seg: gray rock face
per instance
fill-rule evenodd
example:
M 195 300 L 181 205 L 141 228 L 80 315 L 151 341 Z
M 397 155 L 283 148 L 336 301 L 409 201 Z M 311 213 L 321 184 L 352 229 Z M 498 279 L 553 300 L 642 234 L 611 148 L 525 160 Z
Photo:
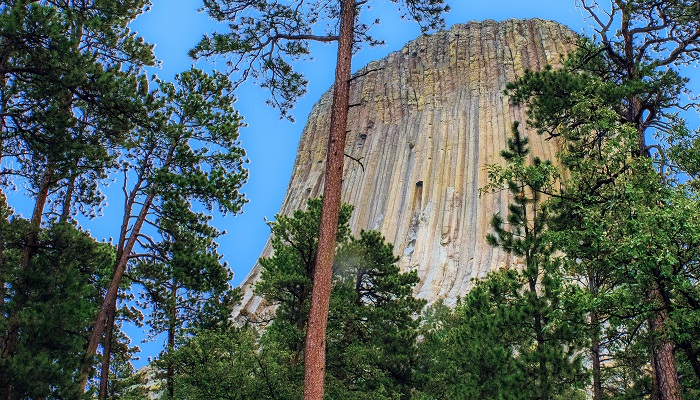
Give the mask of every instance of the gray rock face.
M 528 70 L 539 70 L 548 64 L 557 65 L 572 46 L 574 33 L 556 22 L 535 19 L 474 22 L 453 26 L 450 30 L 418 38 L 400 50 L 359 70 L 352 82 L 346 154 L 361 160 L 362 165 L 346 157 L 342 199 L 355 207 L 350 223 L 355 235 L 361 230 L 378 229 L 394 246 L 403 271 L 417 270 L 420 280 L 414 294 L 431 302 L 442 298 L 449 304 L 470 290 L 472 278 L 483 277 L 487 272 L 511 264 L 510 256 L 487 245 L 485 238 L 493 213 L 506 213 L 509 192 L 479 194 L 479 189 L 487 184 L 486 164 L 503 163 L 498 153 L 505 148 L 513 121 L 526 121 L 523 108 L 512 103 L 502 94 L 506 84 Z M 326 145 L 329 127 L 331 95 L 329 90 L 314 106 L 300 140 L 292 177 L 280 213 L 286 214 L 305 206 L 307 199 L 322 194 Z M 243 282 L 244 298 L 242 307 L 253 313 L 265 306 L 252 290 L 261 269 L 257 264 Z M 544 140 L 535 133 L 523 130 L 529 136 L 532 154 L 554 160 L 555 144 Z M 271 249 L 269 241 L 260 257 L 270 256 Z

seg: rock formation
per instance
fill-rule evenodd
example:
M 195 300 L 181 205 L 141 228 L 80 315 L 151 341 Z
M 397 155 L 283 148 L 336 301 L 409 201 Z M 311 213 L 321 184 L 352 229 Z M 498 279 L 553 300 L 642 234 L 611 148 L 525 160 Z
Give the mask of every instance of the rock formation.
M 499 153 L 505 146 L 513 121 L 526 121 L 523 108 L 512 103 L 502 94 L 506 84 L 529 69 L 538 70 L 549 64 L 557 65 L 571 46 L 574 33 L 556 22 L 533 19 L 474 22 L 453 26 L 450 30 L 419 38 L 381 60 L 372 62 L 357 72 L 352 82 L 346 153 L 362 163 L 346 158 L 342 199 L 355 207 L 350 223 L 355 235 L 362 229 L 377 229 L 394 245 L 403 271 L 417 270 L 420 280 L 414 294 L 431 302 L 443 298 L 449 304 L 469 290 L 472 278 L 483 277 L 487 272 L 512 263 L 508 255 L 488 245 L 485 240 L 492 214 L 506 211 L 508 192 L 478 194 L 487 183 L 486 164 L 502 163 Z M 287 214 L 306 205 L 307 198 L 321 195 L 329 121 L 331 96 L 330 90 L 314 106 L 300 140 L 292 177 L 280 213 Z M 252 288 L 259 276 L 260 268 L 257 264 L 243 282 L 244 296 L 242 307 L 254 312 L 261 307 L 261 299 L 253 295 Z M 544 140 L 535 133 L 525 130 L 533 153 L 544 158 L 554 159 L 555 145 Z M 269 241 L 260 256 L 265 257 L 272 253 Z

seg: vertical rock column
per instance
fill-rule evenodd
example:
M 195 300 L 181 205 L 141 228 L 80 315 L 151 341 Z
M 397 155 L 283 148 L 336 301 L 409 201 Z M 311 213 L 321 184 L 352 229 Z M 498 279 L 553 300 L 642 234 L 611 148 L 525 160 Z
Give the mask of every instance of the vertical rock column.
M 443 298 L 449 305 L 469 290 L 472 278 L 483 277 L 487 272 L 511 264 L 508 255 L 489 246 L 485 240 L 492 214 L 499 212 L 505 214 L 509 192 L 479 195 L 479 189 L 487 184 L 486 164 L 502 163 L 499 153 L 504 149 L 513 121 L 525 121 L 524 109 L 511 103 L 503 94 L 504 86 L 527 70 L 539 70 L 548 64 L 557 65 L 573 46 L 574 33 L 556 22 L 534 19 L 521 20 L 470 22 L 430 36 L 422 36 L 381 60 L 372 62 L 359 71 L 352 84 L 346 154 L 361 160 L 362 165 L 348 158 L 345 166 L 343 200 L 356 208 L 349 224 L 356 235 L 361 230 L 377 229 L 393 244 L 403 271 L 417 270 L 420 279 L 415 295 L 433 302 Z M 314 106 L 300 140 L 292 177 L 280 213 L 287 214 L 305 206 L 307 199 L 321 194 L 331 98 L 329 90 Z M 260 267 L 256 264 L 243 283 L 244 299 L 241 306 L 252 313 L 265 306 L 251 291 L 259 276 Z M 535 133 L 524 129 L 529 137 L 533 156 L 555 160 L 555 143 L 544 140 Z M 260 257 L 268 257 L 272 250 L 268 241 Z

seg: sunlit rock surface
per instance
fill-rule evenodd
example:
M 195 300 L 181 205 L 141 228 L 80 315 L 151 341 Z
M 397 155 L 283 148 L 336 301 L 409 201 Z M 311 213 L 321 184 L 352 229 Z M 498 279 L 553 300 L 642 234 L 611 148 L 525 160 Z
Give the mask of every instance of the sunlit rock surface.
M 509 255 L 491 247 L 485 241 L 492 215 L 498 212 L 505 214 L 509 192 L 478 194 L 487 183 L 486 164 L 503 163 L 498 153 L 505 148 L 513 121 L 526 121 L 523 108 L 511 102 L 502 94 L 506 84 L 528 70 L 541 70 L 546 64 L 558 65 L 573 43 L 574 33 L 556 22 L 534 19 L 474 22 L 454 26 L 449 30 L 416 39 L 402 49 L 359 70 L 352 82 L 346 153 L 362 163 L 346 158 L 342 200 L 355 206 L 350 225 L 356 235 L 361 230 L 377 229 L 393 244 L 403 271 L 417 270 L 420 282 L 415 289 L 416 296 L 432 302 L 443 298 L 449 305 L 470 290 L 473 278 L 482 277 L 488 272 L 510 264 Z M 331 94 L 329 90 L 314 106 L 300 140 L 292 177 L 280 213 L 287 214 L 306 205 L 307 199 L 322 194 L 326 146 L 330 119 Z M 244 299 L 241 306 L 251 312 L 259 311 L 264 305 L 261 299 L 253 294 L 252 288 L 259 277 L 260 267 L 256 264 L 243 283 Z M 526 129 L 533 155 L 554 159 L 555 144 Z M 260 256 L 270 256 L 271 248 L 269 242 Z

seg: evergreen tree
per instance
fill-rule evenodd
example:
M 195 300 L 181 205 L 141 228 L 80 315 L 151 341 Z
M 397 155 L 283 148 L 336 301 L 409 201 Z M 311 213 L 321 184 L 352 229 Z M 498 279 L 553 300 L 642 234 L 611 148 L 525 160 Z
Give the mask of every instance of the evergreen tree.
M 510 320 L 510 325 L 519 327 L 520 343 L 516 344 L 517 357 L 525 376 L 534 377 L 534 382 L 528 386 L 531 390 L 531 398 L 550 399 L 566 394 L 575 383 L 580 380 L 582 365 L 576 353 L 578 345 L 573 328 L 578 317 L 574 310 L 567 306 L 564 297 L 570 295 L 563 275 L 561 259 L 554 256 L 555 248 L 549 235 L 550 213 L 542 193 L 550 190 L 558 176 L 558 170 L 548 161 L 543 162 L 537 157 L 532 158 L 532 163 L 528 165 L 528 139 L 520 134 L 517 122 L 512 129 L 513 137 L 508 140 L 507 150 L 502 150 L 501 155 L 508 164 L 505 168 L 495 165 L 487 167 L 491 181 L 487 188 L 495 189 L 507 186 L 513 197 L 513 202 L 508 206 L 507 227 L 499 214 L 494 215 L 492 222 L 494 233 L 487 236 L 489 244 L 500 247 L 523 260 L 522 269 L 514 274 L 506 274 L 501 277 L 515 279 L 516 284 L 506 285 L 510 290 L 517 288 L 509 303 L 502 305 L 509 308 L 505 317 Z
M 143 66 L 154 64 L 152 47 L 129 31 L 127 24 L 146 8 L 148 1 L 101 1 L 65 2 L 16 0 L 4 2 L 0 7 L 0 26 L 2 41 L 0 48 L 0 107 L 2 113 L 0 128 L 0 156 L 3 161 L 2 186 L 11 190 L 24 185 L 35 202 L 18 259 L 13 259 L 21 268 L 6 264 L 0 269 L 17 272 L 0 282 L 3 293 L 12 296 L 13 307 L 1 315 L 3 362 L 13 363 L 12 358 L 18 357 L 23 340 L 22 335 L 31 335 L 31 331 L 20 311 L 33 306 L 21 303 L 31 299 L 31 293 L 39 289 L 31 276 L 41 245 L 42 228 L 47 226 L 47 214 L 62 222 L 68 222 L 74 213 L 81 212 L 89 217 L 95 215 L 104 199 L 96 182 L 106 179 L 106 172 L 114 160 L 113 149 L 124 143 L 129 130 L 139 123 L 146 123 L 139 91 Z M 16 398 L 13 385 L 1 385 L 0 398 Z M 51 272 L 65 272 L 59 268 Z
M 401 274 L 395 264 L 399 260 L 393 254 L 393 249 L 378 232 L 362 232 L 359 239 L 350 238 L 348 223 L 351 207 L 343 204 L 339 228 L 339 247 L 334 268 L 334 281 L 329 319 L 327 383 L 329 398 L 382 398 L 391 397 L 408 398 L 412 384 L 412 372 L 415 362 L 416 319 L 425 302 L 412 298 L 413 287 L 418 281 L 416 273 Z M 322 204 L 320 199 L 310 199 L 306 211 L 296 210 L 292 217 L 278 216 L 276 221 L 270 223 L 273 235 L 273 257 L 261 260 L 261 278 L 256 287 L 257 293 L 276 308 L 274 317 L 261 338 L 262 348 L 283 348 L 290 356 L 286 381 L 299 382 L 301 375 L 298 363 L 305 350 L 304 339 L 308 316 L 315 249 L 320 221 Z
M 362 43 L 379 44 L 368 33 L 370 26 L 360 20 L 361 10 L 370 10 L 373 2 L 353 0 L 341 0 L 337 2 L 293 0 L 288 2 L 266 1 L 252 2 L 245 0 L 205 0 L 205 7 L 216 20 L 229 22 L 229 32 L 205 37 L 190 53 L 194 56 L 226 55 L 231 70 L 243 69 L 242 80 L 250 74 L 257 78 L 262 77 L 262 86 L 271 89 L 271 105 L 279 107 L 284 117 L 296 98 L 305 92 L 306 81 L 285 58 L 292 60 L 309 55 L 308 42 L 313 41 L 327 42 L 338 41 L 338 49 L 332 101 L 323 198 L 324 205 L 314 270 L 312 301 L 306 340 L 305 367 L 305 398 L 322 400 L 324 391 L 325 340 L 332 281 L 332 269 L 334 253 L 336 249 L 337 224 L 341 207 L 341 191 L 351 75 L 352 52 Z M 449 9 L 442 0 L 391 0 L 406 7 L 406 14 L 420 23 L 423 30 L 440 27 L 445 24 L 440 15 Z
M 134 272 L 128 276 L 144 287 L 144 291 L 140 293 L 139 305 L 150 312 L 147 320 L 152 338 L 162 333 L 167 333 L 166 352 L 172 352 L 185 334 L 204 318 L 203 314 L 209 312 L 209 318 L 227 320 L 230 316 L 233 304 L 232 291 L 228 282 L 232 279 L 232 274 L 226 265 L 221 264 L 214 240 L 221 234 L 207 223 L 210 217 L 202 213 L 193 212 L 187 204 L 181 201 L 163 205 L 163 215 L 156 222 L 162 238 L 158 243 L 144 243 L 144 248 L 148 250 L 148 255 L 144 255 L 134 267 Z M 173 397 L 173 365 L 165 361 L 166 385 L 169 397 Z
M 81 351 L 89 333 L 85 329 L 94 315 L 105 284 L 105 279 L 114 257 L 114 249 L 110 244 L 96 242 L 85 232 L 65 223 L 58 223 L 39 232 L 35 253 L 28 265 L 23 267 L 19 263 L 22 254 L 25 234 L 31 227 L 30 221 L 14 216 L 8 220 L 3 218 L 3 278 L 7 285 L 0 311 L 4 315 L 12 315 L 14 323 L 22 329 L 15 342 L 12 355 L 7 354 L 9 347 L 3 346 L 4 357 L 0 361 L 0 383 L 6 396 L 13 398 L 80 398 L 82 393 L 76 381 L 81 361 Z M 7 340 L 11 321 L 3 320 L 1 326 L 3 330 L 3 339 Z
M 582 42 L 578 51 L 560 71 L 530 72 L 508 87 L 513 99 L 529 103 L 529 122 L 541 132 L 560 138 L 563 152 L 562 164 L 575 175 L 562 192 L 560 209 L 571 211 L 556 229 L 564 233 L 562 251 L 581 260 L 589 276 L 588 285 L 597 299 L 590 303 L 594 325 L 618 325 L 608 333 L 626 332 L 633 336 L 623 335 L 629 350 L 644 342 L 648 349 L 647 361 L 652 367 L 652 395 L 661 399 L 678 399 L 682 395 L 674 352 L 678 339 L 674 338 L 675 321 L 671 318 L 676 303 L 670 300 L 676 287 L 691 286 L 693 252 L 685 251 L 696 240 L 689 235 L 678 235 L 679 221 L 659 224 L 658 215 L 672 215 L 674 209 L 684 210 L 695 196 L 687 196 L 692 186 L 678 185 L 677 172 L 687 170 L 693 174 L 692 148 L 681 150 L 678 145 L 692 146 L 696 143 L 684 120 L 677 113 L 687 81 L 679 72 L 680 65 L 697 64 L 700 33 L 697 1 L 652 2 L 615 0 L 607 10 L 585 0 L 580 4 L 596 26 L 595 42 Z M 622 316 L 616 321 L 607 320 L 601 307 L 615 304 L 600 298 L 600 289 L 608 290 L 615 287 L 617 305 L 626 309 L 623 314 L 609 308 L 610 315 Z M 602 398 L 601 372 L 594 371 L 594 393 L 596 400 Z M 607 251 L 604 258 L 594 256 L 588 245 Z M 654 132 L 659 143 L 648 144 L 650 130 Z M 594 121 L 601 115 L 600 110 L 613 116 L 602 118 L 603 124 Z M 593 329 L 594 338 L 600 334 L 600 326 Z
M 580 349 L 586 341 L 582 334 L 582 312 L 576 303 L 581 290 L 568 279 L 562 258 L 556 254 L 555 240 L 550 229 L 552 220 L 546 192 L 551 192 L 559 178 L 558 170 L 549 162 L 529 155 L 528 138 L 521 136 L 516 122 L 506 150 L 500 152 L 507 165 L 487 165 L 490 182 L 482 191 L 509 189 L 513 201 L 508 207 L 509 212 L 505 220 L 497 213 L 491 222 L 494 233 L 487 236 L 488 242 L 516 256 L 515 264 L 490 273 L 483 279 L 474 281 L 474 286 L 453 311 L 437 305 L 424 318 L 418 377 L 420 398 L 474 398 L 541 399 L 584 398 L 583 383 L 585 375 Z
M 272 343 L 262 341 L 256 331 L 248 326 L 234 328 L 230 327 L 223 329 L 206 329 L 199 331 L 174 351 L 164 356 L 168 363 L 173 364 L 175 372 L 175 384 L 174 399 L 277 399 L 290 399 L 302 397 L 298 376 L 291 381 L 290 367 L 287 362 L 291 357 L 289 351 Z
M 512 307 L 521 296 L 522 282 L 517 276 L 518 272 L 514 270 L 503 270 L 490 273 L 485 279 L 475 281 L 474 286 L 465 297 L 458 302 L 454 310 L 442 304 L 433 305 L 424 315 L 420 333 L 423 338 L 419 345 L 419 366 L 417 374 L 417 387 L 420 394 L 417 398 L 422 399 L 480 398 L 487 399 L 531 399 L 533 395 L 530 379 L 515 357 L 517 346 L 523 342 L 522 332 L 516 332 L 512 324 L 517 322 L 513 317 L 518 314 Z
M 293 355 L 292 365 L 296 366 L 302 360 L 305 334 L 307 329 L 314 265 L 318 240 L 318 234 L 321 209 L 321 199 L 316 198 L 308 201 L 306 210 L 295 210 L 292 216 L 277 215 L 276 220 L 268 223 L 272 233 L 271 241 L 274 252 L 270 258 L 260 258 L 261 276 L 255 287 L 256 293 L 261 296 L 270 304 L 276 307 L 273 321 L 267 329 L 267 335 L 275 337 L 275 341 L 286 344 L 286 346 Z M 347 242 L 350 237 L 349 221 L 352 209 L 349 205 L 343 205 L 339 217 L 337 242 L 342 244 Z
M 397 263 L 400 259 L 394 255 L 393 246 L 385 241 L 378 231 L 362 231 L 359 238 L 353 238 L 339 248 L 334 267 L 334 282 L 329 315 L 328 336 L 327 374 L 328 396 L 335 399 L 362 399 L 409 398 L 413 385 L 413 375 L 416 361 L 417 318 L 426 302 L 412 297 L 413 288 L 419 281 L 416 271 L 401 274 Z
M 120 364 L 111 370 L 121 376 L 130 374 L 128 339 L 117 328 L 123 320 L 138 317 L 138 311 L 117 307 L 117 298 L 127 299 L 126 290 L 131 281 L 122 279 L 128 265 L 157 253 L 155 244 L 168 247 L 174 263 L 201 262 L 197 258 L 183 260 L 181 247 L 207 249 L 189 254 L 211 253 L 211 239 L 219 235 L 203 213 L 191 213 L 189 204 L 196 202 L 210 210 L 215 206 L 226 212 L 238 212 L 244 201 L 238 190 L 247 177 L 242 167 L 244 154 L 237 140 L 238 116 L 233 110 L 230 82 L 222 74 L 207 75 L 195 70 L 180 74 L 177 85 L 156 80 L 157 90 L 151 90 L 142 68 L 156 64 L 151 47 L 129 30 L 128 23 L 151 6 L 148 0 L 95 0 L 72 2 L 13 0 L 0 4 L 0 111 L 0 156 L 3 160 L 2 183 L 4 190 L 27 186 L 35 206 L 28 222 L 4 212 L 0 254 L 0 365 L 0 398 L 59 396 L 78 398 L 91 375 L 97 349 L 102 342 L 103 376 L 100 398 L 106 398 L 110 354 L 116 352 Z M 72 227 L 77 213 L 96 218 L 105 199 L 101 192 L 108 174 L 116 172 L 124 175 L 125 213 L 111 267 L 95 269 L 94 262 L 103 261 L 88 244 L 89 235 Z M 216 325 L 228 295 L 217 289 L 196 301 L 205 313 L 195 318 L 198 325 Z M 62 349 L 52 358 L 62 373 L 31 367 L 30 359 L 51 351 L 50 346 Z M 177 225 L 188 234 L 156 243 L 151 236 Z M 27 347 L 42 332 L 53 332 L 49 340 Z M 64 305 L 80 314 L 56 312 L 46 306 L 48 301 L 61 311 Z M 65 235 L 64 248 L 54 246 L 59 231 Z M 62 289 L 67 276 L 75 280 L 71 289 Z M 215 273 L 211 280 L 225 280 L 229 273 Z M 94 290 L 88 294 L 81 285 L 90 285 Z M 192 283 L 190 287 L 203 291 L 203 286 Z M 76 248 L 85 252 L 75 257 Z M 83 359 L 76 368 L 75 358 Z M 115 250 L 112 245 L 98 245 Z M 47 324 L 35 323 L 43 318 Z
M 86 348 L 80 383 L 86 384 L 96 351 L 104 333 L 110 334 L 111 316 L 114 312 L 121 282 L 129 266 L 140 259 L 158 260 L 163 246 L 171 246 L 153 237 L 159 230 L 167 235 L 183 235 L 195 243 L 202 240 L 205 246 L 211 246 L 209 239 L 218 235 L 208 224 L 209 216 L 191 211 L 190 207 L 197 204 L 210 211 L 216 206 L 222 213 L 238 213 L 245 201 L 239 190 L 247 177 L 247 171 L 243 168 L 245 153 L 238 140 L 239 115 L 232 108 L 231 84 L 225 75 L 217 73 L 210 75 L 193 68 L 176 76 L 176 84 L 158 81 L 158 90 L 150 94 L 150 105 L 155 126 L 137 130 L 129 140 L 127 151 L 120 160 L 125 194 L 124 213 L 117 237 L 117 255 L 108 289 L 99 312 L 92 325 L 92 334 Z M 197 268 L 205 266 L 194 264 L 186 268 Z M 143 226 L 156 228 L 151 231 Z

